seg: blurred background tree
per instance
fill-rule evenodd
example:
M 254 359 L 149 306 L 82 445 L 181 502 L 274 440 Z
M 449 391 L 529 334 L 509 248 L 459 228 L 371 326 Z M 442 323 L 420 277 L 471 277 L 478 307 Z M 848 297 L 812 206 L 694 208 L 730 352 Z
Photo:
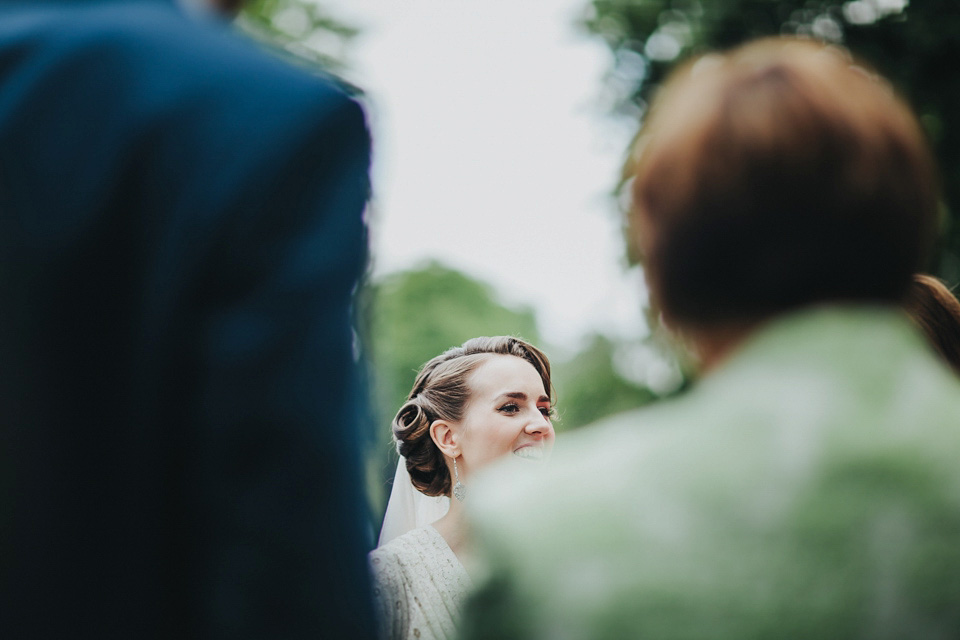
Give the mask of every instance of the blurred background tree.
M 410 391 L 418 369 L 428 360 L 473 337 L 487 335 L 514 335 L 538 345 L 540 339 L 533 310 L 526 307 L 512 308 L 501 302 L 496 292 L 488 285 L 435 261 L 410 270 L 392 273 L 370 283 L 365 295 L 370 306 L 364 314 L 370 323 L 368 345 L 370 357 L 376 366 L 373 375 L 376 381 L 375 395 L 378 405 L 385 412 L 377 416 L 379 423 L 387 425 Z
M 643 380 L 634 380 L 624 374 L 617 366 L 618 355 L 630 352 L 628 346 L 619 341 L 601 334 L 593 334 L 587 341 L 585 346 L 571 357 L 559 361 L 555 368 L 555 385 L 559 400 L 557 430 L 561 431 L 586 425 L 608 416 L 644 405 L 657 399 L 657 395 Z M 650 362 L 646 358 L 641 357 L 640 362 Z
M 640 120 L 653 93 L 675 63 L 700 52 L 731 47 L 755 37 L 782 34 L 799 35 L 846 46 L 892 81 L 919 115 L 941 167 L 946 204 L 941 247 L 929 269 L 952 284 L 960 283 L 960 225 L 949 205 L 960 203 L 960 84 L 957 80 L 956 60 L 960 60 L 960 4 L 954 0 L 834 0 L 590 0 L 582 25 L 590 32 L 602 36 L 614 54 L 615 62 L 604 81 L 609 110 Z
M 308 0 L 249 0 L 236 21 L 237 26 L 259 41 L 286 54 L 287 58 L 296 63 L 339 74 L 346 70 L 347 51 L 351 42 L 360 32 L 357 28 L 347 24 L 327 11 L 322 4 Z

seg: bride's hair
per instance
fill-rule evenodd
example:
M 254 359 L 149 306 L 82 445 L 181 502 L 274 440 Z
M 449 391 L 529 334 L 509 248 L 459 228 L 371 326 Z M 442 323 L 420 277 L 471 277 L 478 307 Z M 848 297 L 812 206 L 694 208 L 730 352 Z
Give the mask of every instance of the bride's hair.
M 449 495 L 451 488 L 450 475 L 442 453 L 430 437 L 430 426 L 435 420 L 459 421 L 470 395 L 470 389 L 467 382 L 470 375 L 480 364 L 494 355 L 512 355 L 523 359 L 531 364 L 540 376 L 548 395 L 553 396 L 549 360 L 539 349 L 520 339 L 508 336 L 478 337 L 467 341 L 461 346 L 452 348 L 427 362 L 421 369 L 407 400 L 397 413 L 391 425 L 398 451 L 405 459 L 408 472 L 414 488 L 429 496 Z

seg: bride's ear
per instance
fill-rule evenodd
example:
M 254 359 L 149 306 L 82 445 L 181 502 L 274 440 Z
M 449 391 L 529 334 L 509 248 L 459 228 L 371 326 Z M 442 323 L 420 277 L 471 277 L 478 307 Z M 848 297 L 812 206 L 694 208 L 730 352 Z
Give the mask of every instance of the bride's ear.
M 451 458 L 455 458 L 459 456 L 460 452 L 458 440 L 458 435 L 449 422 L 442 420 L 435 420 L 430 426 L 430 434 L 431 438 L 443 454 Z

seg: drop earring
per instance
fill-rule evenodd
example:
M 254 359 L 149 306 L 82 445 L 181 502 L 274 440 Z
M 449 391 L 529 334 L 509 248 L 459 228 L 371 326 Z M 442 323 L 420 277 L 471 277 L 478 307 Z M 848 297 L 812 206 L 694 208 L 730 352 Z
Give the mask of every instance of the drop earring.
M 453 494 L 456 499 L 461 502 L 465 499 L 465 486 L 460 482 L 456 460 L 454 457 L 453 462 L 455 478 L 455 483 L 453 487 Z

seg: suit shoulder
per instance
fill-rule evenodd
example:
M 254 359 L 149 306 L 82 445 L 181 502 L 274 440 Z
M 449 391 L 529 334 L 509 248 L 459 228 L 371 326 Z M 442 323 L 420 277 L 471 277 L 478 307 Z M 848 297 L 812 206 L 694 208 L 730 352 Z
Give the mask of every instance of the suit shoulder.
M 296 139 L 319 127 L 334 127 L 359 134 L 367 127 L 362 108 L 338 82 L 322 75 L 309 73 L 270 54 L 226 24 L 189 20 L 172 8 L 153 2 L 133 2 L 120 8 L 81 20 L 71 41 L 75 53 L 61 58 L 61 76 L 68 67 L 74 77 L 85 77 L 87 86 L 96 81 L 109 85 L 110 100 L 101 96 L 79 97 L 78 104 L 96 103 L 86 111 L 116 112 L 117 117 L 140 130 L 149 130 L 154 127 L 216 145 L 221 138 L 224 146 L 233 147 L 239 133 L 247 145 L 269 144 L 296 145 Z
M 333 77 L 320 72 L 310 73 L 271 55 L 231 26 L 215 20 L 193 20 L 182 14 L 174 4 L 152 0 L 132 0 L 128 2 L 87 2 L 18 11 L 5 46 L 14 47 L 19 43 L 37 59 L 42 52 L 47 67 L 41 72 L 47 75 L 57 73 L 83 77 L 99 76 L 110 79 L 110 92 L 118 101 L 138 93 L 153 96 L 180 96 L 192 94 L 219 95 L 229 103 L 249 96 L 270 97 L 286 102 L 321 101 L 335 104 L 351 102 L 349 91 Z

